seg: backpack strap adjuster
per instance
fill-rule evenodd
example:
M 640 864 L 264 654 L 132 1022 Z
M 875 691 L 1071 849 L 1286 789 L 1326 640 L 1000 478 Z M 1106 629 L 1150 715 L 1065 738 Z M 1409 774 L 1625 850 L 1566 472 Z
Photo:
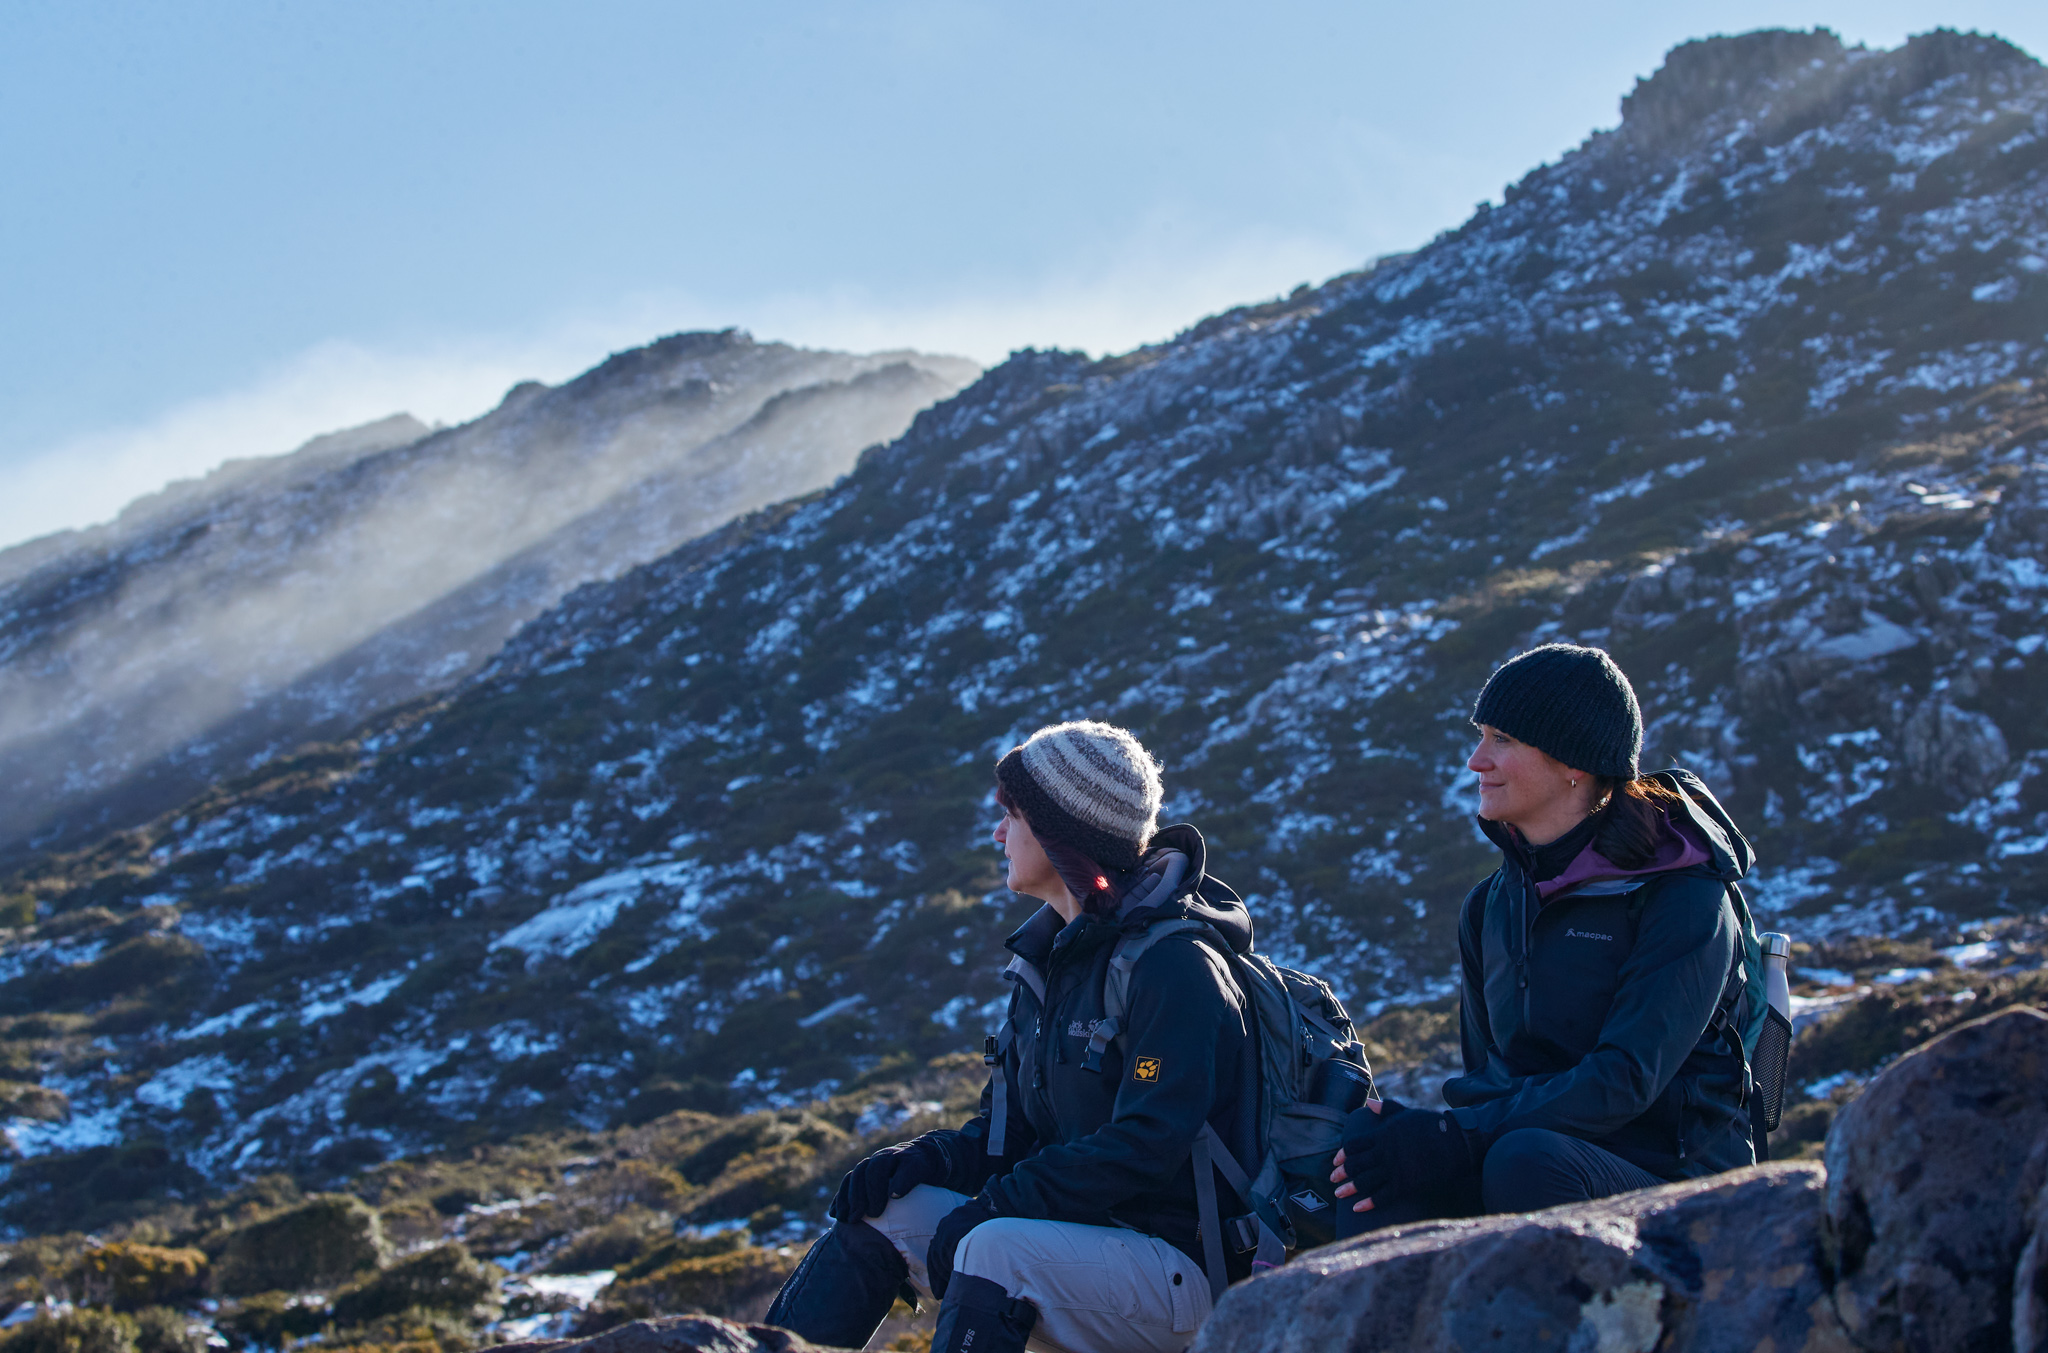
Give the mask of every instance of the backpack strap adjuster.
M 1120 1020 L 1114 1017 L 1108 1017 L 1097 1022 L 1091 1033 L 1082 1061 L 1082 1070 L 1100 1075 L 1104 1052 L 1120 1031 Z

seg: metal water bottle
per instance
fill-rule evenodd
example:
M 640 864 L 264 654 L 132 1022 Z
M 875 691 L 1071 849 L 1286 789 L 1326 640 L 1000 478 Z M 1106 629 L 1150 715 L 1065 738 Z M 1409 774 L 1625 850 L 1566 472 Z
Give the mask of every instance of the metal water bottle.
M 1766 1133 L 1777 1128 L 1782 1114 L 1787 1067 L 1793 1031 L 1787 970 L 1791 943 L 1788 935 L 1772 932 L 1760 936 L 1763 959 L 1766 1009 L 1764 1025 L 1758 1037 L 1751 1068 L 1761 1124 Z M 1765 1143 L 1759 1135 L 1760 1156 Z
M 1791 1023 L 1791 1012 L 1788 977 L 1788 966 L 1791 944 L 1788 934 L 1768 932 L 1760 936 L 1763 953 L 1767 1004 Z

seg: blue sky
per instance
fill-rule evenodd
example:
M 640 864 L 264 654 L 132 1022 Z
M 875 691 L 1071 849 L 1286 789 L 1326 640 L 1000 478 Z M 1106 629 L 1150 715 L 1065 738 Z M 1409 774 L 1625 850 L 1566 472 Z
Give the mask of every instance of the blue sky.
M 1996 32 L 2037 54 L 2048 50 L 2048 7 L 2035 3 L 1412 4 L 1295 2 L 783 3 L 247 2 L 126 4 L 0 0 L 0 316 L 0 466 L 12 485 L 0 508 L 0 543 L 106 517 L 130 496 L 233 456 L 279 452 L 318 432 L 402 409 L 449 422 L 476 415 L 518 378 L 563 379 L 615 350 L 677 329 L 738 324 L 766 337 L 841 347 L 919 346 L 993 360 L 1026 343 L 1117 350 L 1166 336 L 1216 308 L 1266 297 L 1426 241 L 1526 171 L 1617 120 L 1617 100 L 1678 41 L 1763 26 L 1831 26 L 1850 40 L 1886 47 L 1937 24 Z

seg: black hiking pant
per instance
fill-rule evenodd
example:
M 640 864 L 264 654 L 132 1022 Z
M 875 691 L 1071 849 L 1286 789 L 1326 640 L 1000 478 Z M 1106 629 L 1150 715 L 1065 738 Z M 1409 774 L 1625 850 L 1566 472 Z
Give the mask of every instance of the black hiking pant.
M 1362 1214 L 1341 1206 L 1337 1219 L 1337 1236 L 1342 1238 L 1415 1221 L 1490 1214 L 1529 1212 L 1670 1183 L 1596 1145 L 1561 1133 L 1540 1129 L 1519 1129 L 1503 1135 L 1486 1153 L 1481 1175 L 1428 1193 L 1402 1192 Z

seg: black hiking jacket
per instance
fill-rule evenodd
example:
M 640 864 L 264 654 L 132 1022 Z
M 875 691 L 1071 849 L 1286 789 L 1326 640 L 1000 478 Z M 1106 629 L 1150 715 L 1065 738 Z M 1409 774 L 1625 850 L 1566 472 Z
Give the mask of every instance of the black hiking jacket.
M 1727 831 L 1690 801 L 1673 811 L 1666 853 L 1680 864 L 1631 874 L 1604 863 L 1590 848 L 1540 894 L 1527 868 L 1527 848 L 1511 830 L 1481 820 L 1481 829 L 1503 852 L 1502 866 L 1467 895 L 1460 917 L 1462 1074 L 1442 1090 L 1453 1117 L 1485 1147 L 1515 1128 L 1545 1128 L 1590 1141 L 1667 1181 L 1700 1176 L 1754 1163 L 1740 1063 L 1710 1024 L 1741 942 L 1739 923 L 1725 888 L 1746 870 L 1751 855 L 1739 832 Z
M 1104 1015 L 1103 995 L 1111 954 L 1120 935 L 1141 933 L 1153 922 L 1187 917 L 1205 922 L 1238 953 L 1251 950 L 1253 929 L 1248 910 L 1227 885 L 1205 875 L 1205 845 L 1196 829 L 1181 824 L 1157 832 L 1117 918 L 1082 916 L 1066 925 L 1048 904 L 1007 940 L 1005 946 L 1044 976 L 1043 1004 L 1028 981 L 1018 980 L 1009 1005 L 1016 1038 L 983 1094 L 981 1114 L 958 1131 L 940 1134 L 952 1167 L 947 1187 L 984 1194 L 1002 1215 L 1128 1227 L 1166 1240 L 1202 1265 L 1190 1147 L 1207 1121 L 1241 1162 L 1257 1161 L 1257 1047 L 1243 996 L 1215 944 L 1191 930 L 1162 937 L 1141 955 L 1130 975 L 1122 1034 L 1105 1048 L 1099 1073 L 1082 1065 L 1091 1032 Z M 1006 1082 L 1007 1122 L 1001 1156 L 988 1153 L 995 1075 Z M 1217 1206 L 1225 1219 L 1248 1210 L 1219 1176 Z M 1225 1248 L 1232 1278 L 1248 1274 L 1250 1258 Z

